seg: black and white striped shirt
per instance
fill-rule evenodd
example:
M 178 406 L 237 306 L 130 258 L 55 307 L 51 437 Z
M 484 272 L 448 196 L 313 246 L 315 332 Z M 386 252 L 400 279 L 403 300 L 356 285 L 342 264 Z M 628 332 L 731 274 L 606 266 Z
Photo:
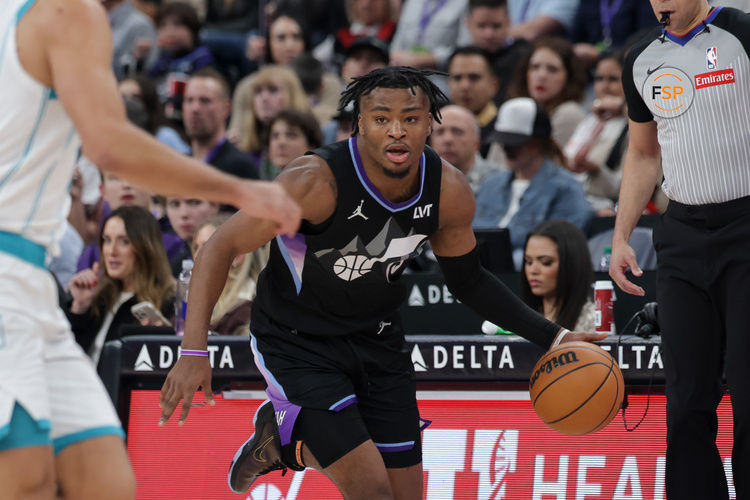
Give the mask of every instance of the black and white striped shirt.
M 701 24 L 682 37 L 666 32 L 655 32 L 633 47 L 626 59 L 623 80 L 630 118 L 637 122 L 656 121 L 665 180 L 661 188 L 669 198 L 683 204 L 698 205 L 724 202 L 750 195 L 750 47 L 750 15 L 731 8 L 715 7 Z

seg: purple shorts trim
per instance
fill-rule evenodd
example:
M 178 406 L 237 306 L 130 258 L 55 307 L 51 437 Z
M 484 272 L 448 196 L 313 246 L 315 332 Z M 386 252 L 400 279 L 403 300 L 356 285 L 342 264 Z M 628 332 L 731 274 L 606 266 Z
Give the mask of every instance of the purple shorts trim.
M 278 396 L 278 392 L 271 390 L 265 390 L 271 401 L 273 406 L 279 430 L 281 445 L 284 446 L 290 443 L 294 424 L 300 413 L 301 407 L 290 402 L 282 397 Z
M 348 406 L 357 402 L 357 399 L 356 395 L 352 394 L 343 398 L 330 406 L 329 410 L 337 412 L 340 411 Z
M 406 441 L 408 442 L 392 443 L 374 443 L 378 449 L 381 453 L 398 452 L 406 451 L 410 450 L 414 447 L 415 441 Z

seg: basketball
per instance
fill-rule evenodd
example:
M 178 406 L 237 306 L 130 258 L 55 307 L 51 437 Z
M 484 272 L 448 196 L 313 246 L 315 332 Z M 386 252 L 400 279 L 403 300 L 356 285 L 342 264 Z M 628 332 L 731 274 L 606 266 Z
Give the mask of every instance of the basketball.
M 618 365 L 610 354 L 596 345 L 580 341 L 563 343 L 545 353 L 539 360 L 532 371 L 529 388 L 532 404 L 537 414 L 543 422 L 558 432 L 568 435 L 585 435 L 603 428 L 615 417 L 621 405 L 624 394 L 624 381 Z

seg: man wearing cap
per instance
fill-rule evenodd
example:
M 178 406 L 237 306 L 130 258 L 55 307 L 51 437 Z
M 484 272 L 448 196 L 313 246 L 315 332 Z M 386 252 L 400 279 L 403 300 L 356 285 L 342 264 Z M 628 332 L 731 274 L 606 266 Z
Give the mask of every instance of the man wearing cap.
M 389 63 L 389 54 L 387 44 L 381 40 L 375 37 L 361 37 L 351 43 L 345 52 L 345 59 L 341 68 L 341 78 L 345 85 L 349 83 L 353 78 L 364 75 L 375 69 L 386 67 Z
M 532 98 L 516 98 L 505 102 L 498 112 L 493 139 L 503 146 L 509 170 L 496 173 L 485 180 L 477 195 L 477 206 L 473 224 L 475 228 L 509 227 L 516 268 L 521 266 L 526 235 L 541 222 L 552 219 L 565 219 L 584 230 L 593 213 L 579 182 L 568 172 L 558 167 L 555 162 L 564 163 L 565 159 L 559 147 L 551 137 L 551 127 L 549 118 L 545 111 Z

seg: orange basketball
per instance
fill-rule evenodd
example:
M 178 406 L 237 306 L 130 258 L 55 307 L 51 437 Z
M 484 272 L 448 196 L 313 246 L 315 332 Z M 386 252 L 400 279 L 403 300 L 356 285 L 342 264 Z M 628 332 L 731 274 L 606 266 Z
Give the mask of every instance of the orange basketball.
M 620 369 L 612 356 L 600 347 L 587 342 L 575 341 L 563 343 L 545 353 L 536 364 L 532 372 L 529 389 L 532 403 L 537 414 L 544 423 L 559 432 L 568 435 L 582 435 L 594 432 L 606 426 L 616 415 L 621 405 L 624 394 L 624 381 Z

